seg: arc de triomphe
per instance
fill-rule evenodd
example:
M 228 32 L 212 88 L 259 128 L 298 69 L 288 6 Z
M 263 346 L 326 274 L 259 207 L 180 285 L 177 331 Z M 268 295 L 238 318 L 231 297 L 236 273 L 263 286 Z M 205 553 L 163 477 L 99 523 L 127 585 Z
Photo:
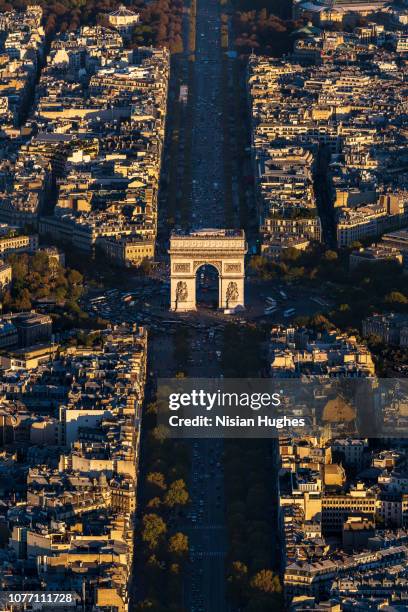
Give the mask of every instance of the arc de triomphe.
M 172 233 L 170 240 L 171 292 L 171 311 L 188 311 L 196 309 L 196 272 L 202 265 L 210 265 L 216 268 L 219 278 L 219 309 L 232 309 L 238 306 L 244 307 L 244 261 L 247 248 L 244 230 L 203 229 L 188 234 Z

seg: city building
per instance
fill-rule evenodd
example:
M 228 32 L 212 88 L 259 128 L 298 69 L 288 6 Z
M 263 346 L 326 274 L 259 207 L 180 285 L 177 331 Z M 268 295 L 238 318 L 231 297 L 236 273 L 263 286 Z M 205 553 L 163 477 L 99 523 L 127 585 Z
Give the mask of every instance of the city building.
M 121 4 L 116 11 L 109 14 L 108 19 L 109 24 L 118 31 L 121 35 L 125 37 L 129 37 L 133 29 L 137 23 L 139 23 L 140 18 L 139 14 L 127 8 Z
M 368 264 L 372 265 L 390 262 L 396 262 L 402 265 L 403 257 L 399 250 L 395 248 L 380 245 L 364 248 L 360 248 L 351 252 L 349 261 L 351 269 L 354 269 L 363 264 Z
M 381 341 L 388 345 L 403 346 L 408 346 L 408 316 L 403 314 L 391 313 L 387 314 L 379 314 L 370 316 L 363 320 L 362 325 L 362 329 L 364 337 L 367 337 L 371 335 L 379 337 Z
M 18 448 L 27 458 L 17 463 L 8 458 L 8 480 L 4 479 L 5 457 L 0 462 L 0 482 L 3 492 L 8 545 L 4 557 L 16 566 L 30 568 L 30 585 L 38 590 L 43 587 L 49 590 L 74 590 L 81 594 L 81 584 L 86 580 L 87 595 L 102 608 L 111 607 L 126 612 L 129 608 L 129 585 L 133 558 L 134 520 L 140 437 L 140 419 L 146 378 L 147 336 L 145 329 L 126 324 L 109 328 L 101 332 L 101 342 L 98 348 L 60 347 L 32 368 L 21 363 L 17 369 L 10 363 L 0 371 L 0 437 L 14 453 Z M 18 573 L 13 573 L 14 585 L 19 584 Z
M 106 255 L 113 260 L 126 267 L 138 265 L 144 260 L 154 260 L 155 242 L 153 238 L 145 238 L 136 234 L 132 235 L 106 237 L 102 237 L 97 243 Z
M 0 255 L 3 256 L 12 253 L 27 252 L 34 253 L 38 248 L 38 235 L 35 234 L 31 235 L 21 235 L 17 232 L 10 231 L 8 236 L 0 236 Z
M 153 259 L 157 230 L 157 212 L 159 183 L 165 127 L 169 69 L 169 51 L 164 48 L 141 47 L 128 51 L 121 33 L 125 39 L 139 19 L 138 14 L 121 6 L 107 17 L 111 27 L 84 26 L 77 31 L 61 34 L 53 40 L 46 66 L 42 69 L 31 114 L 26 124 L 27 136 L 19 148 L 0 197 L 0 221 L 20 228 L 27 224 L 37 228 L 42 236 L 90 253 L 99 245 L 120 265 L 138 265 L 145 259 Z M 5 249 L 17 248 L 19 242 L 11 243 L 4 239 Z
M 0 290 L 3 291 L 9 287 L 11 283 L 12 279 L 12 266 L 2 260 L 0 260 Z
M 370 22 L 367 27 L 358 26 L 359 15 L 368 15 L 380 8 L 386 12 L 385 2 L 334 2 L 299 2 L 294 5 L 295 11 L 310 11 L 326 23 L 342 23 L 347 16 L 348 31 L 319 31 L 309 24 L 297 32 L 293 53 L 280 59 L 252 55 L 249 60 L 247 86 L 252 122 L 252 160 L 260 231 L 262 235 L 261 249 L 268 253 L 268 245 L 278 240 L 284 242 L 293 236 L 319 242 L 322 237 L 317 201 L 334 203 L 337 243 L 342 249 L 362 240 L 373 240 L 385 233 L 405 227 L 408 219 L 408 187 L 405 170 L 405 135 L 394 126 L 403 124 L 403 93 L 399 74 L 404 74 L 405 66 L 400 68 L 398 53 L 390 50 L 386 43 L 395 36 L 394 28 Z

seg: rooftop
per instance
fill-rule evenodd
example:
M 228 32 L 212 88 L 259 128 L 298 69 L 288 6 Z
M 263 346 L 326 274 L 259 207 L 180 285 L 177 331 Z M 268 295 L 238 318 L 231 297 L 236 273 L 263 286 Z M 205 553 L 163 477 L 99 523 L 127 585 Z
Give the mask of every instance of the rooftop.
M 224 229 L 206 228 L 194 230 L 189 233 L 178 231 L 173 232 L 172 238 L 177 238 L 181 237 L 186 238 L 244 238 L 245 234 L 244 230 L 236 229 Z

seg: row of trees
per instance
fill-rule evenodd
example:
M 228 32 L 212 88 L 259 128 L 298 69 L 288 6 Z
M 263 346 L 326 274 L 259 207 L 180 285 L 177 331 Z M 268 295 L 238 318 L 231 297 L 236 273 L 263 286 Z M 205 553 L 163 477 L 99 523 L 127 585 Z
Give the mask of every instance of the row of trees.
M 281 585 L 271 566 L 273 561 L 276 519 L 273 504 L 273 471 L 270 440 L 247 440 L 243 441 L 229 440 L 225 445 L 225 457 L 224 461 L 226 496 L 226 517 L 229 536 L 229 567 L 227 580 L 231 595 L 237 605 L 248 605 L 247 596 L 254 597 L 268 595 L 271 610 L 273 604 L 280 602 Z
M 189 472 L 189 453 L 186 445 L 181 442 L 167 439 L 166 432 L 156 424 L 158 407 L 155 402 L 146 407 L 143 422 L 145 436 L 143 452 L 145 476 L 141 491 L 141 501 L 140 525 L 137 529 L 138 535 L 138 561 L 136 569 L 138 581 L 143 589 L 143 596 L 136 606 L 137 611 L 148 610 L 152 612 L 180 612 L 182 608 L 182 583 L 188 558 L 189 545 L 188 536 L 177 528 L 180 518 L 185 512 L 190 499 L 186 484 Z
M 282 609 L 282 590 L 279 579 L 274 569 L 274 555 L 275 527 L 277 523 L 274 485 L 275 481 L 273 473 L 273 443 L 268 440 L 226 440 L 224 458 L 226 517 L 228 536 L 227 582 L 229 596 L 235 606 L 245 612 L 263 612 Z M 262 350 L 263 334 L 258 329 L 247 326 L 243 327 L 232 324 L 225 327 L 223 342 L 222 361 L 223 372 L 226 377 L 257 377 L 263 367 Z
M 260 345 L 263 339 L 263 333 L 254 326 L 247 326 L 243 327 L 232 323 L 225 326 L 223 337 L 223 347 L 221 360 L 222 370 L 226 378 L 238 378 L 257 377 L 264 366 Z
M 323 282 L 327 284 L 336 306 L 329 314 L 330 321 L 340 328 L 356 327 L 356 322 L 375 312 L 387 312 L 391 310 L 408 313 L 408 294 L 405 277 L 401 265 L 393 261 L 374 264 L 362 264 L 353 268 L 349 266 L 350 250 L 345 249 L 340 251 L 327 250 L 321 245 L 314 245 L 304 252 L 291 249 L 284 253 L 280 262 L 276 262 L 266 257 L 256 256 L 251 259 L 250 266 L 252 273 L 264 280 L 275 279 L 293 282 L 304 282 L 313 287 L 320 288 Z M 354 244 L 352 249 L 362 245 Z
M 183 0 L 154 0 L 148 4 L 142 0 L 131 0 L 128 4 L 129 8 L 141 12 L 141 24 L 136 27 L 133 39 L 133 45 L 152 44 L 169 47 L 172 52 L 183 52 L 182 28 Z M 43 7 L 44 15 L 44 24 L 46 33 L 50 38 L 57 32 L 74 31 L 82 25 L 94 25 L 98 23 L 106 26 L 106 14 L 118 8 L 121 0 L 38 0 L 37 4 Z M 0 0 L 0 12 L 8 11 L 14 9 L 23 9 L 29 4 L 28 0 Z
M 118 0 L 39 0 L 35 3 L 42 7 L 44 12 L 44 24 L 46 33 L 50 36 L 59 31 L 74 31 L 81 25 L 94 25 L 101 15 L 108 13 L 117 8 L 120 3 Z M 0 12 L 9 11 L 13 9 L 22 10 L 30 3 L 29 0 L 0 0 Z M 132 8 L 139 9 L 144 5 L 143 0 L 133 0 L 131 4 Z
M 301 251 L 294 248 L 290 248 L 283 252 L 279 262 L 265 256 L 255 256 L 251 258 L 250 265 L 250 269 L 255 275 L 264 280 L 269 280 L 276 279 L 290 281 L 298 279 L 317 280 L 327 280 L 331 278 L 334 271 L 339 272 L 342 270 L 347 269 L 349 252 L 344 251 L 339 253 L 333 250 L 326 250 L 320 243 L 314 243 L 307 250 Z
M 190 329 L 180 326 L 176 328 L 173 340 L 173 361 L 176 366 L 177 372 L 183 373 L 187 366 L 188 360 L 191 354 Z
M 246 612 L 273 610 L 277 612 L 283 608 L 282 591 L 279 577 L 272 567 L 275 552 L 277 516 L 273 490 L 274 482 L 273 468 L 271 456 L 272 444 L 270 440 L 227 440 L 225 447 L 225 458 L 224 462 L 226 495 L 226 513 L 229 536 L 229 546 L 227 580 L 229 595 L 235 605 Z
M 190 6 L 189 21 L 188 47 L 190 52 L 194 53 L 196 49 L 196 29 L 197 7 L 197 0 L 191 0 Z
M 8 257 L 8 261 L 12 266 L 12 284 L 2 295 L 2 307 L 4 312 L 12 312 L 26 311 L 37 306 L 42 299 L 50 303 L 49 307 L 53 321 L 53 329 L 55 333 L 75 327 L 81 330 L 99 330 L 105 328 L 107 322 L 100 318 L 90 318 L 87 313 L 83 311 L 80 305 L 80 299 L 84 290 L 84 282 L 83 275 L 75 268 L 65 268 L 61 266 L 54 260 L 50 260 L 46 254 L 41 252 L 34 255 L 24 254 L 14 254 Z M 78 331 L 78 338 L 71 338 L 69 343 L 73 345 L 80 344 L 86 336 L 85 332 Z M 86 342 L 92 342 L 90 337 Z M 92 343 L 97 342 L 93 338 Z
M 408 349 L 406 348 L 386 345 L 377 335 L 372 335 L 367 338 L 367 343 L 376 363 L 376 371 L 379 377 L 399 377 L 401 372 L 402 372 L 406 375 L 408 371 Z
M 154 0 L 146 4 L 141 14 L 141 24 L 135 28 L 132 41 L 134 46 L 142 44 L 155 45 L 168 47 L 172 53 L 178 53 L 183 52 L 182 25 L 183 17 L 183 0 Z
M 263 9 L 260 11 L 252 10 L 244 12 L 237 12 L 234 16 L 233 24 L 235 36 L 235 44 L 239 53 L 248 54 L 252 52 L 275 56 L 280 56 L 285 53 L 291 51 L 293 43 L 290 34 L 304 23 L 287 19 L 283 19 L 275 14 L 269 13 L 267 9 Z
M 291 14 L 292 2 L 287 0 L 232 0 L 234 6 L 236 10 L 245 11 L 253 10 L 260 11 L 264 10 L 284 18 L 289 18 Z

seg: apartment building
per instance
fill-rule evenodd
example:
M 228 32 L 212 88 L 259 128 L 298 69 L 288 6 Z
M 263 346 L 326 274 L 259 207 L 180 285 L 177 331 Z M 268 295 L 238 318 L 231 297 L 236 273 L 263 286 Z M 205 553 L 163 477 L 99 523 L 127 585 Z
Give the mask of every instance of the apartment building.
M 139 265 L 144 258 L 153 258 L 157 227 L 157 210 L 159 183 L 165 125 L 169 69 L 169 55 L 168 50 L 140 47 L 131 51 L 126 49 L 121 32 L 125 37 L 128 26 L 137 22 L 139 16 L 122 7 L 112 13 L 113 29 L 85 26 L 74 32 L 60 34 L 52 43 L 47 65 L 41 73 L 32 114 L 28 123 L 34 133 L 19 150 L 12 177 L 0 201 L 0 221 L 21 226 L 28 222 L 39 229 L 40 234 L 92 253 L 98 240 L 102 239 L 106 254 L 122 265 Z M 138 244 L 138 235 L 143 243 Z
M 403 261 L 403 255 L 399 250 L 391 247 L 382 246 L 379 245 L 365 248 L 360 248 L 352 252 L 350 255 L 349 261 L 350 269 L 354 269 L 361 265 L 367 264 L 372 265 L 380 264 L 390 262 L 396 262 L 402 265 Z
M 390 314 L 379 315 L 379 314 L 370 316 L 363 320 L 362 325 L 362 330 L 365 337 L 372 335 L 377 336 L 387 345 L 404 346 L 408 346 L 407 342 L 408 334 L 408 316 L 403 314 L 389 313 Z
M 271 330 L 270 355 L 270 373 L 272 377 L 299 377 L 303 374 L 312 375 L 322 374 L 332 376 L 368 376 L 373 375 L 375 370 L 373 361 L 370 353 L 366 346 L 357 342 L 355 338 L 339 333 L 335 331 L 317 335 L 309 330 L 296 330 L 296 335 L 293 334 L 295 330 L 276 327 Z
M 0 236 L 0 255 L 6 255 L 11 253 L 28 252 L 34 253 L 37 249 L 38 251 L 39 239 L 37 234 L 27 235 L 20 235 L 16 232 L 11 231 L 9 236 Z
M 0 388 L 9 395 L 0 408 L 0 433 L 12 444 L 26 445 L 31 461 L 24 472 L 25 498 L 20 504 L 11 503 L 7 518 L 7 526 L 10 532 L 9 555 L 20 565 L 29 565 L 35 568 L 31 580 L 48 588 L 67 590 L 67 586 L 79 592 L 85 576 L 89 597 L 103 607 L 112 606 L 125 612 L 129 609 L 129 582 L 133 559 L 137 472 L 139 458 L 140 416 L 146 378 L 147 336 L 145 329 L 124 324 L 101 331 L 101 344 L 96 348 L 71 348 L 54 353 L 33 369 L 3 370 L 0 376 Z M 58 418 L 46 418 L 43 413 L 58 407 Z M 78 581 L 78 567 L 82 567 Z M 45 449 L 38 445 L 46 443 Z
M 321 231 L 316 204 L 316 184 L 323 195 L 321 178 L 316 183 L 317 169 L 327 178 L 327 188 L 337 211 L 337 242 L 339 247 L 347 247 L 360 240 L 373 239 L 388 231 L 401 228 L 407 223 L 408 202 L 405 169 L 405 136 L 393 127 L 394 122 L 403 123 L 404 105 L 400 77 L 398 55 L 384 47 L 388 32 L 383 27 L 372 27 L 368 33 L 357 27 L 353 32 L 321 32 L 296 41 L 293 55 L 280 59 L 252 56 L 249 61 L 247 85 L 252 118 L 252 158 L 256 189 L 259 221 L 265 252 L 269 242 L 295 235 L 314 240 L 321 240 Z
M 0 290 L 3 291 L 8 288 L 11 284 L 12 278 L 12 266 L 2 260 L 0 260 Z
M 140 265 L 143 260 L 154 260 L 155 244 L 154 238 L 144 238 L 137 234 L 133 235 L 102 237 L 97 243 L 103 251 L 108 257 L 122 265 L 127 267 Z

